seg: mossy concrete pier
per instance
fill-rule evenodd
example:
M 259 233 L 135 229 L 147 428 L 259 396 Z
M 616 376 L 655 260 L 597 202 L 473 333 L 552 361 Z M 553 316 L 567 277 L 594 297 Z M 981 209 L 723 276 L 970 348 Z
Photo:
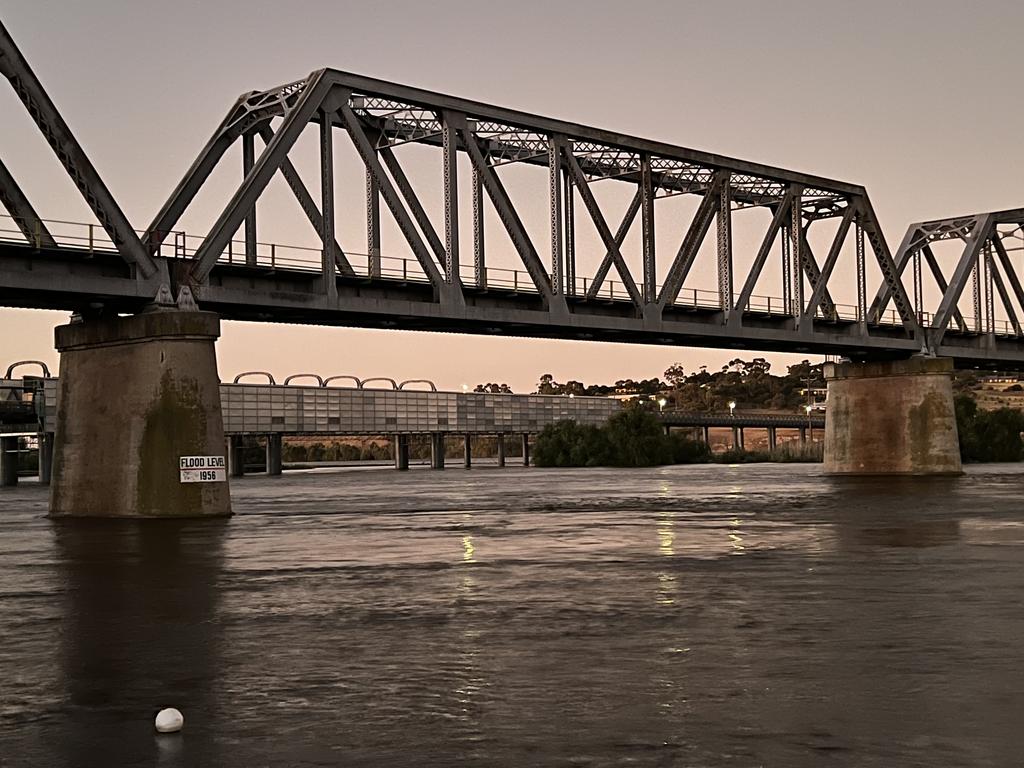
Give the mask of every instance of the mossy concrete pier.
M 839 475 L 956 475 L 962 472 L 952 390 L 952 359 L 913 357 L 905 360 L 835 363 L 825 365 L 828 397 L 824 459 L 826 473 Z
M 219 318 L 211 312 L 160 310 L 127 317 L 113 317 L 73 323 L 56 328 L 56 345 L 61 354 L 60 405 L 56 435 L 50 499 L 50 516 L 166 518 L 227 516 L 232 513 L 225 469 L 189 475 L 190 480 L 200 476 L 204 482 L 187 482 L 180 463 L 183 457 L 212 457 L 224 461 L 225 445 L 214 344 L 219 335 Z

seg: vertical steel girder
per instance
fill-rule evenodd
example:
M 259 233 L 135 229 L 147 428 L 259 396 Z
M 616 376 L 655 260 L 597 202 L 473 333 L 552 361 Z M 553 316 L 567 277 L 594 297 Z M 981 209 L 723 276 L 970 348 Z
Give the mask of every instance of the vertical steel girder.
M 255 203 L 246 215 L 244 226 L 245 256 L 245 263 L 250 266 L 255 266 L 257 262 L 257 217 L 256 207 Z M 255 162 L 255 138 L 253 132 L 242 135 L 243 181 L 249 175 Z
M 561 188 L 562 174 L 562 165 L 558 146 L 554 140 L 550 140 L 548 147 L 549 205 L 549 220 L 551 243 L 551 278 L 553 294 L 559 295 L 564 293 L 562 229 L 563 224 L 562 215 L 562 192 Z
M 563 177 L 565 224 L 565 270 L 567 286 L 566 293 L 571 296 L 577 295 L 576 276 L 575 231 L 574 202 L 575 195 L 568 171 L 563 168 Z
M 443 175 L 445 230 L 445 280 L 450 285 L 460 283 L 459 233 L 458 212 L 458 166 L 457 159 L 458 141 L 456 133 L 447 114 L 442 114 Z
M 10 82 L 14 90 L 38 128 L 116 248 L 121 258 L 128 263 L 135 266 L 141 276 L 147 278 L 157 274 L 157 266 L 60 114 L 4 26 L 0 22 L 0 71 Z
M 5 165 L 0 160 L 0 202 L 14 218 L 16 225 L 28 242 L 37 248 L 56 248 L 57 244 Z
M 337 298 L 337 287 L 333 248 L 336 239 L 335 224 L 334 173 L 333 134 L 333 117 L 330 111 L 322 110 L 320 114 L 320 162 L 322 222 L 321 237 L 322 246 L 321 255 L 321 273 L 323 281 L 324 293 L 331 298 Z
M 458 120 L 459 124 L 458 129 L 471 162 L 491 200 L 499 217 L 506 229 L 536 289 L 548 301 L 554 296 L 549 278 L 536 250 L 527 233 L 524 226 L 495 170 L 487 161 L 475 137 L 469 130 L 464 116 L 459 116 Z
M 649 154 L 643 154 L 641 158 L 641 175 L 640 190 L 642 197 L 641 211 L 643 260 L 643 296 L 645 304 L 651 304 L 657 302 L 656 271 L 655 203 L 655 191 Z
M 380 195 L 379 190 L 371 172 L 366 168 L 365 176 L 366 212 L 368 275 L 372 280 L 381 277 L 381 234 L 380 211 Z
M 479 289 L 485 289 L 487 284 L 485 258 L 485 242 L 483 200 L 483 195 L 481 175 L 475 167 L 472 172 L 473 235 L 474 261 L 474 278 L 475 286 Z
M 733 266 L 731 213 L 732 205 L 729 179 L 727 176 L 725 183 L 720 186 L 718 198 L 718 210 L 716 216 L 717 273 L 718 283 L 719 303 L 727 322 L 733 309 Z
M 618 245 L 615 240 L 584 175 L 571 149 L 562 136 L 555 139 L 559 144 L 571 178 L 582 199 L 615 266 L 630 298 L 636 307 L 642 307 L 644 302 L 634 280 L 622 256 Z
M 614 241 L 620 248 L 624 242 L 642 204 L 642 189 L 638 189 L 627 208 L 614 237 Z M 596 298 L 613 262 L 613 258 L 611 250 L 607 250 L 597 270 L 591 283 L 587 288 L 586 295 L 588 299 Z
M 855 261 L 857 292 L 857 321 L 864 326 L 867 322 L 867 299 L 865 238 L 862 222 L 863 213 L 859 211 L 856 215 L 855 250 Z
M 796 193 L 790 211 L 789 234 L 792 259 L 791 264 L 791 283 L 790 294 L 792 305 L 789 311 L 793 315 L 795 326 L 799 327 L 803 313 L 804 299 L 803 273 L 806 259 L 803 249 L 805 242 L 803 231 L 801 202 L 802 190 Z
M 709 187 L 704 193 L 702 200 L 678 251 L 668 271 L 658 299 L 658 305 L 662 308 L 675 302 L 686 278 L 692 267 L 700 247 L 718 210 L 719 202 L 718 196 L 721 184 L 727 183 L 727 172 L 717 171 Z

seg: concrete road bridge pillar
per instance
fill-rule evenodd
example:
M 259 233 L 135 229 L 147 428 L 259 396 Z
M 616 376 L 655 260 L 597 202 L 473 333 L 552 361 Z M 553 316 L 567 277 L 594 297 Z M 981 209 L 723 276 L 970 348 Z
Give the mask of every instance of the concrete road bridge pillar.
M 38 434 L 38 476 L 39 482 L 43 485 L 49 485 L 51 481 L 54 444 L 54 433 L 46 432 Z
M 408 435 L 404 434 L 396 434 L 393 439 L 394 461 L 396 470 L 405 471 L 409 470 L 409 448 Z
M 529 434 L 525 433 L 522 436 L 522 456 L 523 466 L 526 467 L 530 466 L 530 445 Z
M 472 445 L 471 434 L 467 433 L 464 436 L 464 468 L 469 470 L 472 466 Z
M 445 466 L 445 435 L 442 433 L 430 433 L 430 444 L 431 468 L 435 470 L 443 470 Z
M 498 467 L 504 467 L 506 463 L 504 434 L 497 434 L 497 463 Z
M 50 499 L 50 516 L 167 518 L 224 516 L 232 514 L 224 460 L 224 436 L 214 344 L 219 335 L 219 318 L 213 313 L 167 309 L 145 312 L 134 316 L 91 319 L 56 328 L 56 346 L 61 354 L 60 409 L 56 430 Z M 195 468 L 186 472 L 183 463 Z
M 18 484 L 18 438 L 13 436 L 2 436 L 0 439 L 0 487 L 12 487 Z
M 918 356 L 903 360 L 825 364 L 825 374 L 828 390 L 828 413 L 825 429 L 824 470 L 831 475 L 953 475 L 962 472 L 952 390 L 952 360 Z
M 282 473 L 282 458 L 283 446 L 282 435 L 279 433 L 271 433 L 266 436 L 266 474 L 270 476 L 280 476 Z

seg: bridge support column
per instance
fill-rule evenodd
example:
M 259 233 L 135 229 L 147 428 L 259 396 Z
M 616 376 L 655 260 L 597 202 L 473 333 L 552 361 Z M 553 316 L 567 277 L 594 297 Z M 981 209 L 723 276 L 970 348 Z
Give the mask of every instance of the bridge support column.
M 445 466 L 445 437 L 443 433 L 431 433 L 431 469 L 438 470 L 443 470 Z
M 51 481 L 54 444 L 54 433 L 41 433 L 37 436 L 38 444 L 38 474 L 39 482 L 44 485 L 49 485 Z
M 396 434 L 393 439 L 393 445 L 395 466 L 396 470 L 405 471 L 409 470 L 409 448 L 408 435 L 402 434 Z
M 228 439 L 228 457 L 229 473 L 231 477 L 243 477 L 245 473 L 244 460 L 244 447 L 242 435 L 231 435 Z
M 270 476 L 280 476 L 282 473 L 283 456 L 282 458 L 283 448 L 282 434 L 277 433 L 273 433 L 266 436 L 266 474 Z
M 738 450 L 742 447 L 741 442 L 741 430 L 737 427 L 733 426 L 732 429 L 732 441 L 731 448 L 734 450 Z
M 767 427 L 767 433 L 769 448 L 770 451 L 775 451 L 777 448 L 777 427 Z
M 56 431 L 50 506 L 51 516 L 167 518 L 225 516 L 231 514 L 229 491 L 223 467 L 209 473 L 216 481 L 182 482 L 179 463 L 182 457 L 215 457 L 223 463 L 224 437 L 214 343 L 219 334 L 219 317 L 209 312 L 168 310 L 78 322 L 56 328 L 56 346 L 61 354 L 60 413 Z
M 705 444 L 710 446 L 710 429 L 707 425 L 702 428 L 702 433 L 703 441 Z
M 464 435 L 464 469 L 470 469 L 472 465 L 472 448 L 471 435 L 468 433 Z
M 523 466 L 527 467 L 530 466 L 530 448 L 529 435 L 525 433 L 522 436 L 522 454 Z
M 498 467 L 505 467 L 505 445 L 504 434 L 498 434 L 497 439 L 497 461 Z
M 882 474 L 947 475 L 961 473 L 961 465 L 952 390 L 952 361 L 948 359 L 915 357 L 906 360 L 859 363 L 826 364 L 825 373 L 828 389 L 828 410 L 825 428 L 824 468 L 828 474 Z
M 800 427 L 798 431 L 799 431 L 799 437 L 800 443 L 802 447 L 806 445 L 807 441 L 807 427 Z
M 17 485 L 18 481 L 18 438 L 13 436 L 4 436 L 0 438 L 0 487 L 12 487 Z

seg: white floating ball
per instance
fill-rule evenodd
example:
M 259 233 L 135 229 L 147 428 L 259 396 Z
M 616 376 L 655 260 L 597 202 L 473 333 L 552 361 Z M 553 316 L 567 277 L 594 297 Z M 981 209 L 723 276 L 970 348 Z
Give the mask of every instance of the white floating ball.
M 184 720 L 181 712 L 174 708 L 166 708 L 159 711 L 156 716 L 155 725 L 156 730 L 161 733 L 173 733 L 182 730 Z

